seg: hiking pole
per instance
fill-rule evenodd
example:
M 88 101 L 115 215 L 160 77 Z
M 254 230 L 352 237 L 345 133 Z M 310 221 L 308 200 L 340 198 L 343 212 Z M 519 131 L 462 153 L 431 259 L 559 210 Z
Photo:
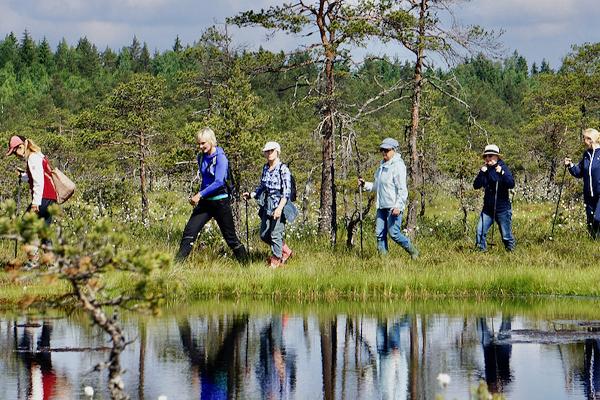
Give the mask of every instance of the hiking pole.
M 249 244 L 249 228 L 248 209 L 248 200 L 245 196 L 244 198 L 245 204 L 245 218 L 246 238 L 246 248 L 248 252 L 250 251 Z
M 568 166 L 564 165 L 564 168 L 561 182 L 559 188 L 559 192 L 555 210 L 552 226 L 550 238 L 548 239 L 553 240 L 553 234 L 558 214 L 559 206 L 561 198 L 562 192 L 564 186 L 566 174 L 567 167 Z
M 492 231 L 490 237 L 490 241 L 489 245 L 491 246 L 495 245 L 493 242 L 494 232 L 494 228 L 496 212 L 497 202 L 498 192 L 499 180 L 499 176 L 497 180 L 496 179 L 495 190 L 494 203 L 492 219 Z
M 361 259 L 363 256 L 363 208 L 362 210 L 363 204 L 363 186 L 361 183 L 359 186 L 359 218 L 360 240 L 360 253 Z
M 16 211 L 16 215 L 20 215 L 19 214 L 21 203 L 21 172 L 25 172 L 19 168 L 17 168 L 18 173 L 17 182 L 17 196 Z M 18 247 L 18 241 L 15 237 L 14 251 L 14 255 L 15 259 L 17 257 Z

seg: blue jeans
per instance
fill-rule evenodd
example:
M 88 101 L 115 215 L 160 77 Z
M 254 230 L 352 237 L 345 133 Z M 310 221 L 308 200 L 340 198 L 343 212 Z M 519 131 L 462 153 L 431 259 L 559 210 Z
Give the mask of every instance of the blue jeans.
M 502 240 L 506 249 L 510 251 L 514 250 L 516 243 L 515 239 L 512 233 L 512 210 L 508 208 L 508 210 L 496 213 L 496 217 L 495 219 L 499 227 Z M 489 230 L 493 223 L 493 217 L 481 211 L 476 231 L 476 245 L 480 250 L 485 251 L 487 247 L 486 237 Z
M 266 216 L 263 218 L 261 218 L 260 233 L 260 237 L 262 241 L 270 245 L 272 253 L 276 257 L 280 259 L 282 258 L 283 237 L 284 233 L 285 224 L 282 220 L 282 218 L 276 219 Z
M 401 226 L 403 213 L 402 212 L 397 216 L 392 215 L 391 209 L 377 209 L 376 218 L 376 234 L 378 250 L 380 254 L 387 254 L 388 250 L 388 233 L 392 240 L 398 244 L 408 252 L 410 253 L 412 246 L 410 241 L 402 232 Z

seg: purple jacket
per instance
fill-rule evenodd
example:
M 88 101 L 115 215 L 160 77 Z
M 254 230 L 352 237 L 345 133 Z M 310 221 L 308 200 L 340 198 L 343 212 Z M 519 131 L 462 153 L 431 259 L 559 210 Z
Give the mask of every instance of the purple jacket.
M 200 188 L 200 194 L 202 198 L 208 198 L 218 195 L 227 194 L 226 182 L 228 170 L 228 160 L 222 148 L 217 146 L 215 153 L 208 155 L 201 153 L 197 157 L 199 172 L 202 178 L 202 182 Z

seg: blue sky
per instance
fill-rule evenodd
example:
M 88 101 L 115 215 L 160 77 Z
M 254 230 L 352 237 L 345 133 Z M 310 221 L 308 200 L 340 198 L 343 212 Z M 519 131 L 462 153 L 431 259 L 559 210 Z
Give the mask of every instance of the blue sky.
M 199 38 L 203 30 L 214 24 L 222 24 L 227 17 L 244 10 L 265 8 L 283 2 L 276 0 L 51 0 L 0 0 L 0 34 L 4 35 L 13 30 L 19 37 L 26 28 L 37 41 L 46 36 L 53 46 L 64 36 L 70 44 L 75 44 L 79 37 L 86 36 L 101 49 L 107 46 L 118 48 L 130 44 L 133 36 L 148 43 L 151 50 L 157 49 L 162 50 L 172 46 L 175 36 L 179 35 L 183 43 L 190 43 Z M 600 0 L 472 0 L 462 3 L 456 10 L 456 15 L 463 24 L 479 24 L 488 29 L 505 30 L 502 39 L 507 55 L 516 50 L 527 58 L 530 64 L 535 60 L 538 64 L 544 57 L 556 68 L 563 56 L 568 53 L 572 44 L 600 41 L 600 31 L 596 26 L 600 18 Z M 242 31 L 232 28 L 235 44 L 240 47 L 256 48 L 260 45 L 272 50 L 296 48 L 296 38 L 277 35 L 267 42 L 264 30 L 246 29 Z M 394 48 L 383 50 L 382 45 L 366 50 L 379 54 L 385 52 L 394 56 Z

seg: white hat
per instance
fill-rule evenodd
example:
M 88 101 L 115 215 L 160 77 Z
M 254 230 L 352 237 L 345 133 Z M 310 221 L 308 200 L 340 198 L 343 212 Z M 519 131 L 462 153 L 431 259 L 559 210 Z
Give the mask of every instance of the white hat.
M 272 150 L 276 150 L 279 153 L 281 153 L 281 148 L 279 144 L 279 143 L 272 141 L 268 141 L 264 146 L 262 150 L 263 152 Z
M 487 145 L 486 145 L 482 154 L 482 156 L 489 155 L 495 155 L 500 156 L 500 153 L 499 148 L 497 145 L 493 144 L 489 144 Z

